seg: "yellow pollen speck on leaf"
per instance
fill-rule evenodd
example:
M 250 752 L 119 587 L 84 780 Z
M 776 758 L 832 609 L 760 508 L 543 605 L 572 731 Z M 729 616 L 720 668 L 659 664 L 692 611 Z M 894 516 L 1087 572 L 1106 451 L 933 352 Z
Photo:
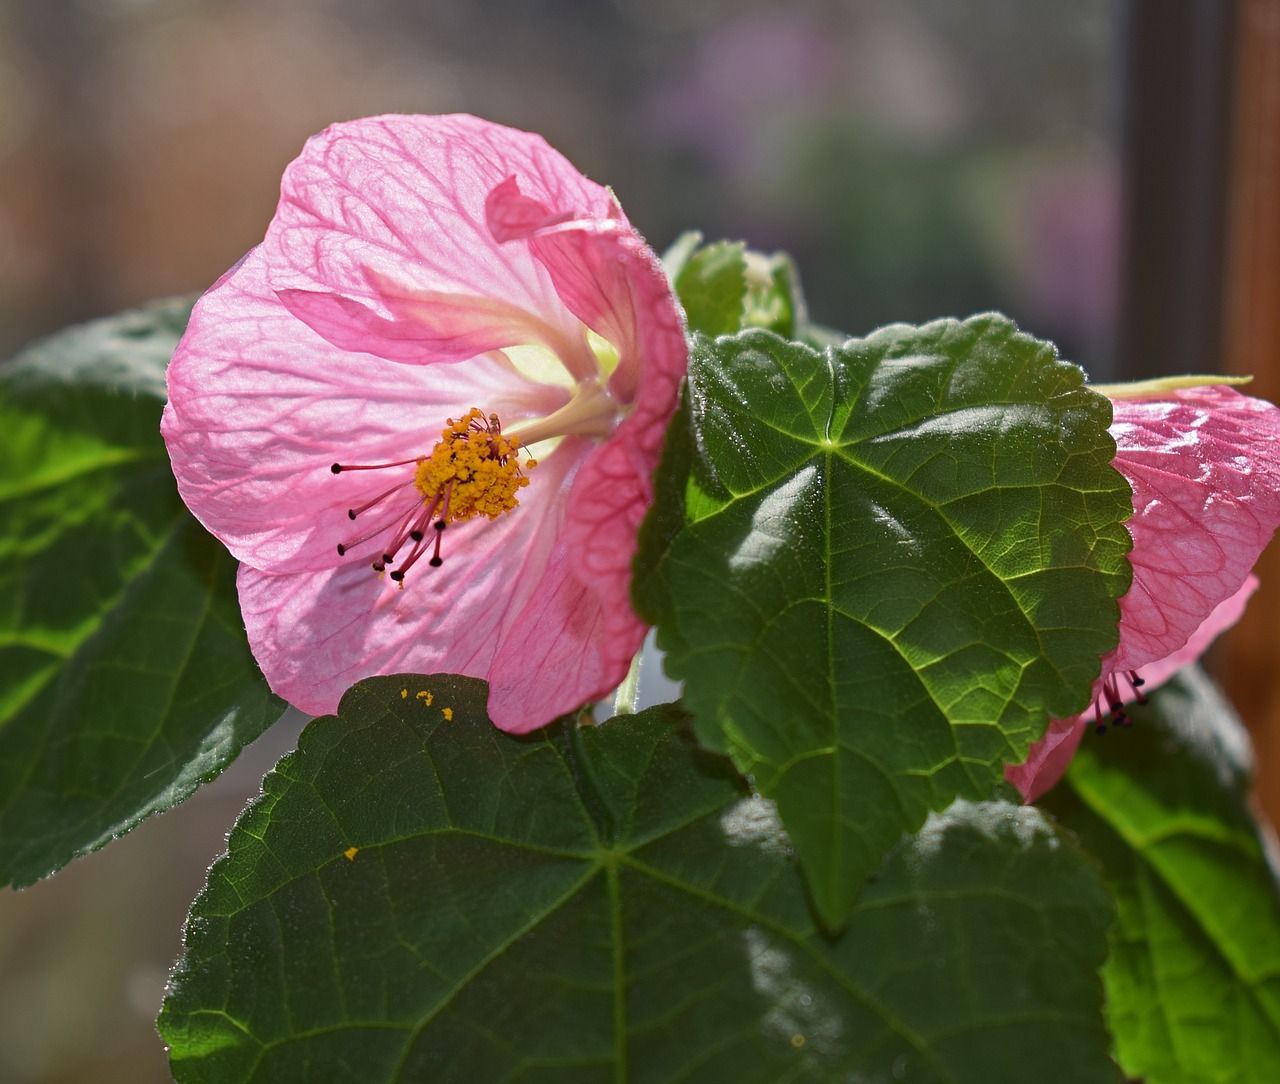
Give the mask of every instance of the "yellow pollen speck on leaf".
M 450 419 L 430 455 L 418 460 L 414 483 L 426 504 L 441 498 L 440 519 L 444 522 L 459 522 L 483 515 L 492 520 L 518 506 L 517 492 L 530 482 L 522 473 L 518 459 L 520 437 L 503 435 L 497 414 L 486 416 L 476 407 L 458 420 Z M 529 459 L 524 469 L 530 469 L 537 464 Z
M 796 1049 L 802 1048 L 806 1043 L 806 1037 L 802 1034 L 797 1033 L 792 1035 L 790 1042 L 791 1046 Z
M 408 693 L 407 688 L 402 688 L 400 695 L 402 699 L 407 699 Z
M 442 710 L 442 714 L 446 722 L 452 722 L 454 714 L 453 711 L 450 707 L 444 707 Z
M 358 853 L 359 848 L 352 846 L 343 852 L 344 856 L 350 861 L 353 861 Z
M 416 698 L 423 701 L 425 706 L 431 706 L 433 699 L 433 694 L 428 691 L 424 690 L 416 693 Z

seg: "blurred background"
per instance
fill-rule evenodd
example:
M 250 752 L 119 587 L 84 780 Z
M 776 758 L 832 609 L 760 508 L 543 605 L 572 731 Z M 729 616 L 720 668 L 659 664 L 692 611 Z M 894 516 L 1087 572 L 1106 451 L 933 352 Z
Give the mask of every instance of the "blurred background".
M 308 135 L 335 121 L 382 112 L 470 112 L 543 134 L 589 176 L 614 188 L 633 222 L 659 251 L 689 227 L 796 256 L 815 320 L 858 334 L 884 323 L 1001 309 L 1100 379 L 1276 365 L 1268 288 L 1268 223 L 1275 225 L 1272 189 L 1239 180 L 1276 167 L 1246 126 L 1271 124 L 1277 113 L 1241 113 L 1241 80 L 1275 80 L 1280 13 L 1274 0 L 884 0 L 416 0 L 0 0 L 0 357 L 39 334 L 158 296 L 203 289 L 261 238 L 276 203 L 280 173 Z M 298 731 L 293 720 L 273 730 L 221 779 L 177 810 L 22 894 L 0 891 L 0 1082 L 143 1083 L 170 1079 L 152 1021 L 180 940 L 181 921 L 238 810 Z M 1274 673 L 1273 635 L 1261 624 L 1232 660 L 1236 690 L 1250 691 L 1248 666 Z M 1256 682 L 1250 721 L 1276 712 L 1264 682 Z
M 1108 362 L 1116 296 L 1118 5 L 1105 0 L 1058 4 L 939 0 L 754 3 L 737 0 L 113 0 L 9 0 L 0 13 L 0 346 L 163 294 L 204 288 L 261 237 L 275 206 L 280 173 L 308 135 L 337 120 L 384 112 L 469 112 L 543 134 L 589 176 L 614 187 L 633 222 L 659 251 L 686 228 L 791 251 L 799 262 L 817 319 L 858 332 L 882 323 L 999 308 L 1095 367 Z

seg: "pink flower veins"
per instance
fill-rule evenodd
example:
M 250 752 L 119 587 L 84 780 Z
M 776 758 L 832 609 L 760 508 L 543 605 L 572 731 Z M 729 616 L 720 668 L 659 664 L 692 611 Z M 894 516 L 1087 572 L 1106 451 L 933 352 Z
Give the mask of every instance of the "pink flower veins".
M 183 499 L 238 559 L 241 606 L 253 650 L 274 691 L 311 714 L 333 711 L 344 689 L 361 677 L 395 672 L 456 672 L 490 682 L 489 714 L 503 730 L 527 732 L 619 684 L 645 633 L 628 600 L 637 528 L 652 498 L 652 478 L 687 357 L 682 318 L 657 261 L 606 189 L 586 179 L 540 138 L 470 117 L 382 116 L 333 126 L 311 140 L 283 177 L 280 205 L 263 242 L 201 298 L 168 372 L 169 398 L 162 427 Z
M 1072 719 L 1053 720 L 1044 738 L 1033 745 L 1025 762 L 1006 768 L 1006 776 L 1030 802 L 1048 790 L 1063 775 L 1086 729 L 1104 722 L 1114 708 L 1136 699 L 1200 656 L 1218 634 L 1237 621 L 1258 582 L 1250 571 L 1280 522 L 1280 408 L 1220 385 L 1176 389 L 1159 397 L 1114 398 L 1111 432 L 1117 443 L 1116 465 L 1132 487 L 1134 512 L 1127 525 L 1133 540 L 1133 584 L 1120 603 L 1119 644 L 1102 659 L 1101 673 L 1093 688 L 1095 707 Z

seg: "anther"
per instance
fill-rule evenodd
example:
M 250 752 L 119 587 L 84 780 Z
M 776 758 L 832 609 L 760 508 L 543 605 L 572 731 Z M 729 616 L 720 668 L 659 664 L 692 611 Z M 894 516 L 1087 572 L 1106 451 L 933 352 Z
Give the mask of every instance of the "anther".
M 1140 690 L 1146 683 L 1134 670 L 1130 670 L 1126 674 L 1127 679 L 1135 695 L 1137 703 L 1144 706 L 1148 704 L 1149 700 Z

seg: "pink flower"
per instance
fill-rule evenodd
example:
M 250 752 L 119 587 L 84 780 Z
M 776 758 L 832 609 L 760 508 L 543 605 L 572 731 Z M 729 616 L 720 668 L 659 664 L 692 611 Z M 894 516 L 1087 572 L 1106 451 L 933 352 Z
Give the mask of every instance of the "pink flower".
M 454 672 L 488 680 L 490 715 L 503 730 L 525 732 L 606 693 L 621 681 L 645 634 L 628 596 L 638 525 L 652 499 L 652 476 L 687 359 L 682 317 L 659 264 L 606 189 L 586 179 L 539 137 L 462 115 L 377 117 L 334 126 L 312 139 L 284 174 L 280 204 L 265 239 L 200 300 L 168 371 L 169 399 L 162 426 L 181 494 L 195 515 L 241 560 L 238 586 L 251 646 L 273 690 L 310 714 L 333 711 L 344 689 L 361 677 L 397 672 Z
M 1086 729 L 1105 726 L 1107 713 L 1122 726 L 1129 721 L 1122 707 L 1200 656 L 1220 631 L 1235 623 L 1258 582 L 1250 571 L 1280 522 L 1280 408 L 1222 386 L 1178 387 L 1160 397 L 1114 398 L 1111 432 L 1118 446 L 1114 463 L 1132 487 L 1134 512 L 1127 525 L 1133 539 L 1131 589 L 1120 601 L 1119 645 L 1102 658 L 1101 675 L 1093 686 L 1094 707 L 1073 719 L 1053 720 L 1044 738 L 1033 746 L 1025 762 L 1006 768 L 1006 776 L 1030 802 L 1044 793 L 1063 775 Z

